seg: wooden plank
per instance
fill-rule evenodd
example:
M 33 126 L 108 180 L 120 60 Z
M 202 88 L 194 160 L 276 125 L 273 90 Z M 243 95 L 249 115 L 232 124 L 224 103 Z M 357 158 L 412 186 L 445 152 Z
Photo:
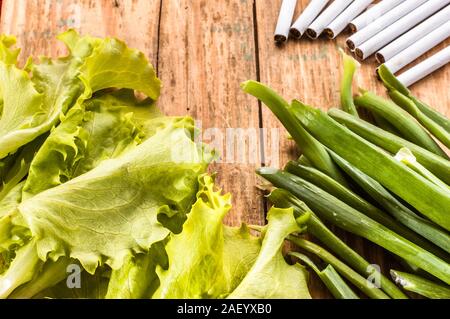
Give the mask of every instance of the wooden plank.
M 222 163 L 214 165 L 212 169 L 218 172 L 218 182 L 227 192 L 231 192 L 233 197 L 233 209 L 226 222 L 237 224 L 241 222 L 260 223 L 264 222 L 261 194 L 255 189 L 256 179 L 254 169 L 260 166 L 258 134 L 255 138 L 244 141 L 246 147 L 255 146 L 256 158 L 249 158 L 249 152 L 245 151 L 243 161 L 232 155 L 230 147 L 226 147 L 227 142 L 231 144 L 234 140 L 228 137 L 226 128 L 253 128 L 253 135 L 259 127 L 258 108 L 256 100 L 242 93 L 239 86 L 240 82 L 256 77 L 256 68 L 252 12 L 252 0 L 228 1 L 210 1 L 168 0 L 163 2 L 161 18 L 159 63 L 160 69 L 160 77 L 164 84 L 159 105 L 169 114 L 183 115 L 187 113 L 202 121 L 203 135 L 206 142 L 212 141 L 222 153 Z M 245 136 L 240 135 L 237 139 L 241 141 L 245 140 Z
M 50 55 L 55 56 L 63 53 L 64 47 L 54 36 L 69 28 L 74 28 L 82 34 L 89 34 L 95 36 L 113 36 L 126 41 L 129 46 L 139 49 L 146 53 L 150 60 L 156 65 L 158 42 L 158 26 L 160 7 L 160 1 L 103 0 L 3 0 L 2 15 L 0 29 L 2 33 L 15 35 L 18 40 L 18 46 L 22 48 L 21 57 L 22 63 L 31 53 L 35 56 L 44 55 Z

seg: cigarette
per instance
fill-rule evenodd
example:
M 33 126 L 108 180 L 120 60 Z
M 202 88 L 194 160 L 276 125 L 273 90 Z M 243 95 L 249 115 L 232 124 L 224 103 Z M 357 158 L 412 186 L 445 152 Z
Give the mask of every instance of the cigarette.
M 447 22 L 432 32 L 421 38 L 414 43 L 410 46 L 396 55 L 391 59 L 386 62 L 385 65 L 393 74 L 408 64 L 440 43 L 447 39 L 450 35 L 450 21 Z
M 290 32 L 291 35 L 298 39 L 302 36 L 313 21 L 320 13 L 330 0 L 311 0 L 311 1 L 302 13 L 291 27 Z
M 306 33 L 310 38 L 315 39 L 319 36 L 328 25 L 345 9 L 349 6 L 352 0 L 336 0 L 330 4 L 314 21 L 307 29 Z
M 445 6 L 450 3 L 450 0 L 428 0 L 423 4 L 383 30 L 356 48 L 355 53 L 357 57 L 363 60 L 384 46 L 428 17 Z M 396 8 L 392 10 L 398 10 Z
M 426 76 L 450 62 L 450 46 L 448 46 L 432 56 L 408 70 L 398 76 L 397 79 L 407 87 L 408 87 L 420 80 Z
M 332 21 L 324 31 L 328 38 L 333 39 L 340 33 L 344 30 L 348 23 L 365 9 L 374 1 L 372 0 L 355 0 L 352 4 L 345 9 L 334 21 Z
M 409 13 L 427 1 L 428 0 L 407 0 L 396 7 L 392 9 L 382 16 L 374 21 L 364 28 L 351 36 L 346 40 L 346 44 L 352 51 L 359 46 L 377 34 L 381 31 Z
M 449 20 L 450 14 L 450 4 L 437 13 L 406 33 L 383 48 L 374 55 L 379 63 L 383 63 L 391 59 L 397 54 L 411 45 L 419 39 L 424 35 L 429 33 L 436 29 Z
M 283 0 L 281 5 L 277 23 L 275 32 L 274 37 L 275 42 L 280 43 L 287 41 L 288 37 L 289 31 L 293 17 L 297 1 L 298 0 Z
M 383 0 L 372 7 L 357 17 L 349 23 L 350 30 L 354 33 L 362 29 L 401 3 L 406 0 Z

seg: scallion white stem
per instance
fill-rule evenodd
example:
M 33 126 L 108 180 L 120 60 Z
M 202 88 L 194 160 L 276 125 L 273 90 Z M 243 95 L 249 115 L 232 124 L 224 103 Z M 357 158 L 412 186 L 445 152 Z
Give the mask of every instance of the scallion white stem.
M 400 149 L 394 157 L 398 161 L 403 163 L 439 187 L 450 194 L 450 187 L 419 163 L 414 155 L 408 148 L 404 147 L 404 148 Z
M 429 0 L 397 21 L 362 44 L 356 47 L 355 52 L 360 59 L 364 59 L 376 52 L 376 51 L 395 39 L 399 36 L 442 8 L 450 3 L 450 0 Z
M 319 37 L 319 36 L 328 25 L 343 11 L 351 4 L 352 0 L 338 0 L 340 1 L 335 1 L 328 6 L 314 21 L 308 28 L 306 32 L 310 38 L 315 39 Z
M 300 38 L 304 34 L 306 30 L 310 25 L 317 17 L 330 0 L 311 0 L 307 7 L 305 9 L 291 27 L 290 34 L 296 38 Z
M 297 1 L 298 0 L 283 0 L 280 10 L 274 36 L 274 40 L 279 43 L 284 42 L 288 39 L 289 31 L 293 17 Z
M 351 21 L 349 25 L 352 32 L 356 32 L 362 29 L 401 3 L 406 0 L 383 0 L 378 3 Z
M 418 64 L 412 68 L 397 76 L 397 78 L 401 83 L 407 87 L 415 83 L 431 73 L 445 65 L 450 62 L 450 46 L 447 46 L 446 48 L 438 52 L 432 56 Z
M 370 5 L 374 0 L 356 0 L 351 4 L 333 21 L 328 25 L 324 32 L 330 39 L 334 39 L 337 35 L 343 31 L 350 21 L 354 18 Z
M 391 59 L 397 54 L 410 46 L 423 36 L 431 32 L 445 23 L 449 21 L 450 13 L 450 4 L 420 24 L 392 42 L 386 46 L 376 53 L 376 58 L 379 63 L 383 63 Z
M 380 32 L 421 5 L 428 0 L 408 0 L 395 7 L 356 33 L 349 37 L 346 41 L 347 46 L 352 50 L 359 46 Z

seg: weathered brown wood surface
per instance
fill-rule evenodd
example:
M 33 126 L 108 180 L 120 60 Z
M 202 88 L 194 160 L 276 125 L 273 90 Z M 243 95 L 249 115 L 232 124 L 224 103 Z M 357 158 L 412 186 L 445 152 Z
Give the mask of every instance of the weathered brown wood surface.
M 344 45 L 345 35 L 340 35 L 336 41 L 322 39 L 315 41 L 305 39 L 290 42 L 280 48 L 273 44 L 273 34 L 281 0 L 227 0 L 219 1 L 197 0 L 2 0 L 0 32 L 15 35 L 22 50 L 21 61 L 25 60 L 32 52 L 33 56 L 62 54 L 63 47 L 55 39 L 55 35 L 68 28 L 74 28 L 83 34 L 118 37 L 126 41 L 129 46 L 142 50 L 155 66 L 164 85 L 159 105 L 168 115 L 191 115 L 200 121 L 205 141 L 211 142 L 222 151 L 222 160 L 212 168 L 218 172 L 218 183 L 235 198 L 233 210 L 227 221 L 234 224 L 242 222 L 264 223 L 265 204 L 262 195 L 255 186 L 258 182 L 253 170 L 261 165 L 281 166 L 289 159 L 298 155 L 298 151 L 285 137 L 285 132 L 274 117 L 254 99 L 242 93 L 238 84 L 246 79 L 258 79 L 270 85 L 288 99 L 299 98 L 305 102 L 325 109 L 339 104 L 339 85 L 341 66 L 337 48 Z M 446 66 L 411 88 L 414 94 L 450 116 L 450 66 Z M 256 157 L 236 158 L 226 146 L 234 136 L 227 136 L 226 128 L 248 129 L 257 131 L 256 139 L 244 138 L 244 143 L 256 151 Z M 371 261 L 384 267 L 392 261 L 382 250 L 362 240 L 340 233 Z M 372 58 L 362 64 L 358 85 L 381 94 L 385 93 L 374 75 L 375 63 Z M 314 297 L 330 297 L 317 280 L 313 280 L 312 293 Z M 306 5 L 308 0 L 298 0 L 297 15 Z M 449 39 L 426 56 L 450 44 Z M 265 128 L 260 135 L 259 128 Z

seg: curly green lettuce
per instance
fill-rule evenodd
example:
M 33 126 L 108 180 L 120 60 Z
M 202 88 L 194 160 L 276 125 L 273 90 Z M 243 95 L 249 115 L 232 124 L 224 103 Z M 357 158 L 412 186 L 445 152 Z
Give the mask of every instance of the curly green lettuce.
M 120 268 L 127 254 L 145 252 L 154 243 L 165 239 L 171 231 L 179 231 L 197 191 L 197 177 L 205 171 L 209 158 L 205 158 L 204 150 L 193 142 L 186 129 L 192 126 L 192 119 L 181 118 L 170 126 L 160 130 L 154 135 L 135 148 L 116 158 L 103 161 L 95 168 L 63 184 L 40 193 L 22 202 L 18 208 L 36 240 L 37 253 L 42 260 L 50 259 L 55 260 L 61 256 L 71 257 L 78 260 L 89 273 L 93 273 L 98 265 L 108 264 L 114 269 Z
M 221 190 L 215 190 L 212 176 L 205 175 L 200 178 L 200 187 L 196 201 L 191 210 L 180 234 L 172 234 L 166 247 L 168 258 L 168 265 L 167 270 L 160 266 L 157 267 L 157 272 L 160 282 L 158 289 L 152 297 L 157 298 L 217 298 L 229 294 L 248 271 L 256 258 L 260 247 L 259 239 L 250 235 L 246 227 L 234 228 L 223 225 L 223 219 L 231 207 L 231 198 L 230 194 L 221 195 Z
M 282 249 L 285 238 L 292 233 L 302 231 L 295 219 L 293 209 L 281 209 L 272 207 L 268 213 L 268 225 L 266 226 L 265 233 L 260 253 L 257 259 L 248 273 L 239 285 L 228 297 L 233 299 L 262 298 L 311 299 L 307 286 L 307 272 L 301 265 L 291 265 L 287 264 L 282 254 Z
M 17 57 L 17 51 L 10 49 L 15 39 L 8 37 L 3 37 L 0 42 L 0 99 L 1 103 L 0 132 L 0 159 L 14 153 L 22 146 L 30 142 L 40 135 L 48 131 L 59 122 L 60 117 L 75 105 L 80 105 L 86 100 L 90 99 L 94 93 L 109 88 L 126 88 L 140 91 L 153 100 L 158 98 L 160 90 L 160 83 L 153 68 L 142 53 L 136 50 L 130 49 L 121 41 L 109 38 L 101 39 L 87 36 L 81 37 L 72 29 L 58 36 L 66 45 L 70 52 L 69 56 L 57 59 L 42 58 L 39 64 L 28 62 L 23 70 L 19 68 L 14 63 Z

